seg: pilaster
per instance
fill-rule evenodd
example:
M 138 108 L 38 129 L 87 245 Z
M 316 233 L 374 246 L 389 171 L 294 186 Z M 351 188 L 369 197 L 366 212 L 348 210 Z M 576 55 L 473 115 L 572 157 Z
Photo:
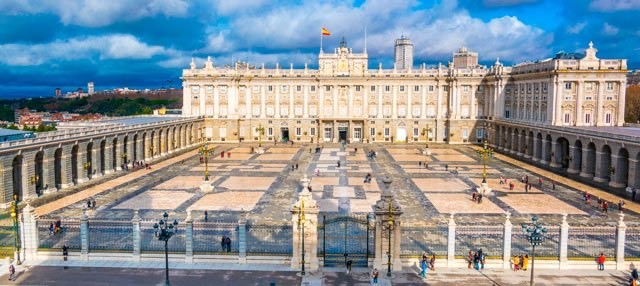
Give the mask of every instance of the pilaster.
M 238 221 L 238 237 L 239 263 L 242 264 L 247 264 L 246 241 L 247 234 L 246 229 L 246 218 L 244 213 Z
M 624 213 L 620 212 L 619 217 L 617 228 L 616 247 L 616 270 L 626 270 L 624 266 L 625 262 L 625 249 L 626 229 L 626 225 L 624 222 Z
M 512 238 L 512 230 L 513 226 L 511 222 L 510 221 L 510 212 L 507 212 L 506 215 L 504 226 L 503 245 L 503 269 L 510 269 L 511 250 Z
M 448 225 L 447 248 L 447 267 L 450 268 L 454 267 L 455 253 L 455 246 L 456 228 L 456 224 L 454 220 L 454 214 L 451 214 L 449 220 Z
M 577 147 L 576 147 L 572 145 L 570 146 L 569 147 L 569 154 L 570 158 L 569 167 L 567 170 L 568 173 L 576 174 L 580 173 L 580 170 L 576 169 L 576 157 L 577 159 L 576 153 L 579 152 Z
M 302 191 L 298 194 L 298 199 L 291 208 L 293 233 L 293 252 L 291 262 L 291 268 L 300 270 L 303 262 L 302 255 L 304 252 L 304 263 L 306 271 L 316 271 L 319 267 L 319 262 L 317 256 L 317 249 L 318 245 L 317 236 L 318 217 L 319 209 L 307 187 L 310 181 L 305 175 L 301 181 L 303 186 Z M 245 251 L 245 261 L 246 259 L 246 249 Z
M 83 213 L 81 217 L 80 224 L 80 229 L 81 251 L 81 260 L 85 260 L 84 261 L 88 260 L 89 246 L 89 236 L 88 217 L 86 213 L 86 209 L 83 209 Z
M 141 219 L 139 215 L 139 211 L 136 209 L 134 212 L 134 216 L 132 219 L 132 225 L 133 247 L 133 254 L 132 252 L 133 261 L 138 262 L 140 261 L 141 245 L 141 234 L 140 223 Z
M 23 260 L 37 260 L 38 240 L 38 233 L 35 214 L 34 213 L 34 209 L 28 202 L 27 205 L 23 208 L 22 213 L 22 224 L 20 228 L 21 232 L 22 242 L 23 240 L 22 246 Z
M 568 267 L 568 260 L 567 256 L 568 250 L 568 241 L 569 225 L 567 221 L 567 214 L 564 214 L 562 218 L 562 222 L 560 228 L 560 240 L 559 247 L 560 245 L 559 254 L 560 252 L 559 259 L 559 268 L 562 269 L 567 269 Z
M 191 210 L 187 208 L 187 216 L 185 220 L 185 262 L 188 263 L 193 263 L 193 220 L 191 214 Z

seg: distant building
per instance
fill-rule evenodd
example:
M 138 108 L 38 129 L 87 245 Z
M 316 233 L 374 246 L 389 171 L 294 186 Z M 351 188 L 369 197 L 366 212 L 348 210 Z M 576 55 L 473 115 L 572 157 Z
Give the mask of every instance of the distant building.
M 413 65 L 413 45 L 410 39 L 403 35 L 400 39 L 395 39 L 394 58 L 394 69 L 399 70 L 410 70 Z
M 639 85 L 640 83 L 640 70 L 634 70 L 629 73 L 627 77 L 627 85 Z
M 95 91 L 94 82 L 90 82 L 87 84 L 88 90 L 88 94 L 91 95 L 95 93 Z
M 54 92 L 56 98 L 58 98 L 62 97 L 62 92 L 61 88 L 56 88 Z
M 461 47 L 458 51 L 453 53 L 453 64 L 454 68 L 473 68 L 478 67 L 478 53 L 468 51 L 466 47 Z
M 41 113 L 27 113 L 22 115 L 21 115 L 19 119 L 18 124 L 25 126 L 38 126 L 43 123 L 43 114 Z

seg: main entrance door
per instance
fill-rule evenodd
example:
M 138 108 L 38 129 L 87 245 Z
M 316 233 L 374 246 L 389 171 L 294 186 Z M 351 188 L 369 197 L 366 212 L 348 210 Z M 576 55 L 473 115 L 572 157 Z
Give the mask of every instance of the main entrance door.
M 347 127 L 340 127 L 338 128 L 339 134 L 339 141 L 346 141 L 347 139 Z
M 318 233 L 319 237 L 319 252 L 323 255 L 325 267 L 341 267 L 345 266 L 347 260 L 351 260 L 354 267 L 368 267 L 368 262 L 369 258 L 374 256 L 374 236 L 375 232 L 373 227 L 369 225 L 368 215 L 351 214 L 347 215 L 335 214 L 325 214 L 323 217 L 323 222 Z
M 289 131 L 288 127 L 282 127 L 281 130 L 281 139 L 283 142 L 287 142 L 289 139 Z

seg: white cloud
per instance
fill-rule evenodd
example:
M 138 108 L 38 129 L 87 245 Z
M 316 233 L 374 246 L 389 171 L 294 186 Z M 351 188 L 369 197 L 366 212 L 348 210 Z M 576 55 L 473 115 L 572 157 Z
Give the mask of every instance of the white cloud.
M 185 0 L 152 0 L 148 1 L 138 0 L 59 0 L 55 1 L 47 0 L 5 0 L 0 3 L 0 12 L 11 14 L 27 14 L 50 13 L 57 15 L 64 24 L 71 24 L 90 27 L 97 27 L 109 25 L 115 22 L 133 20 L 157 15 L 174 16 L 185 16 L 189 7 L 189 3 Z
M 619 30 L 620 29 L 616 27 L 605 22 L 603 25 L 602 32 L 606 35 L 612 36 L 618 34 Z
M 209 0 L 217 12 L 221 15 L 231 15 L 237 13 L 245 13 L 252 12 L 261 8 L 271 2 L 268 0 Z
M 640 10 L 640 0 L 593 0 L 590 4 L 589 8 L 596 11 L 611 12 L 623 10 Z
M 174 55 L 179 52 L 159 46 L 152 46 L 142 42 L 133 36 L 124 34 L 112 34 L 114 35 L 97 36 L 82 38 L 75 38 L 64 40 L 59 40 L 44 44 L 29 45 L 21 44 L 6 44 L 0 45 L 0 62 L 8 65 L 17 66 L 29 66 L 38 65 L 55 60 L 71 60 L 88 59 L 93 58 L 96 54 L 100 60 L 113 59 L 148 59 L 157 55 Z
M 540 1 L 538 0 L 484 0 L 483 3 L 485 6 L 494 7 L 514 6 L 517 5 L 534 3 Z
M 576 23 L 576 24 L 567 28 L 567 32 L 573 34 L 578 34 L 586 27 L 587 23 L 585 22 L 579 22 L 581 23 Z

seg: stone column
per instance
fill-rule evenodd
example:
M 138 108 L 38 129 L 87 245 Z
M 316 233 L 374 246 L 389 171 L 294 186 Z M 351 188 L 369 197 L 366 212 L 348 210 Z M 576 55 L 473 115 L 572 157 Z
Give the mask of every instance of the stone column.
M 560 158 L 557 157 L 560 157 L 562 155 L 561 152 L 557 152 L 557 146 L 558 146 L 556 142 L 552 142 L 551 146 L 551 161 L 549 165 L 554 168 L 559 168 L 563 166 L 559 163 Z
M 616 270 L 624 270 L 625 258 L 624 256 L 625 252 L 626 225 L 624 222 L 624 213 L 620 212 L 619 215 L 619 219 L 617 227 L 616 248 Z
M 51 149 L 45 149 L 43 156 L 43 193 L 46 194 L 50 193 L 56 190 L 55 181 L 55 148 Z
M 569 225 L 567 221 L 567 214 L 564 214 L 562 219 L 562 223 L 560 229 L 560 242 L 559 247 L 560 245 L 559 254 L 559 268 L 562 269 L 567 269 L 568 267 L 568 260 L 567 255 L 568 251 L 568 241 Z
M 510 212 L 507 212 L 505 221 L 504 225 L 503 246 L 503 269 L 510 269 L 511 250 L 512 236 L 512 230 L 513 226 L 511 222 L 510 221 Z
M 596 156 L 591 156 L 591 155 L 594 151 L 590 150 L 587 148 L 583 150 L 582 161 L 581 165 L 580 176 L 586 178 L 591 178 L 595 175 L 587 172 L 594 163 L 595 165 L 595 161 L 591 162 L 590 163 L 589 158 L 594 158 L 594 160 Z
M 447 239 L 448 237 L 447 250 L 447 267 L 450 268 L 454 267 L 455 253 L 455 244 L 456 228 L 456 224 L 454 220 L 454 214 L 451 214 L 450 217 L 448 224 L 448 234 Z
M 375 240 L 375 254 L 374 267 L 379 269 L 382 274 L 388 266 L 389 256 L 391 261 L 391 271 L 398 271 L 402 269 L 402 263 L 400 259 L 401 228 L 400 230 L 402 210 L 391 192 L 390 187 L 392 180 L 386 176 L 383 180 L 385 187 L 380 200 L 378 200 L 374 206 L 374 212 L 376 217 Z M 391 242 L 391 248 L 389 248 L 389 242 Z M 390 232 L 391 237 L 388 236 Z
M 81 218 L 80 225 L 80 229 L 81 251 L 81 260 L 85 261 L 88 260 L 89 246 L 89 235 L 88 217 L 86 213 L 86 209 L 83 209 L 83 212 Z
M 601 151 L 596 151 L 596 164 L 594 181 L 602 183 L 608 183 L 609 179 L 609 170 L 606 168 L 602 169 L 604 158 L 604 157 L 609 155 L 608 153 L 600 152 Z M 611 163 L 611 158 L 607 158 L 608 161 L 609 159 L 609 166 Z
M 187 209 L 187 216 L 185 220 L 185 262 L 188 263 L 193 263 L 193 220 L 191 214 L 191 209 Z
M 512 154 L 516 154 L 518 152 L 519 148 L 519 136 L 518 132 L 514 131 L 513 131 L 511 135 L 511 144 L 509 152 Z
M 22 244 L 23 261 L 28 260 L 37 260 L 38 240 L 38 234 L 35 214 L 34 213 L 34 209 L 28 202 L 27 205 L 23 208 L 22 213 L 22 224 L 20 228 L 21 232 Z
M 617 99 L 616 118 L 616 125 L 614 126 L 624 126 L 625 119 L 624 118 L 625 111 L 626 93 L 626 84 L 627 84 L 626 80 L 621 81 L 617 82 L 618 94 Z
M 143 161 L 147 161 L 151 159 L 153 150 L 152 149 L 152 142 L 150 134 L 150 133 L 151 132 L 147 133 L 144 139 L 144 149 L 142 154 L 144 154 L 142 159 Z
M 105 143 L 105 147 L 104 152 L 105 152 L 104 157 L 104 166 L 105 168 L 104 173 L 107 174 L 113 173 L 114 170 L 113 165 L 113 146 L 112 141 L 110 141 L 110 140 Z
M 541 145 L 542 149 L 540 161 L 541 164 L 545 165 L 549 163 L 546 159 L 546 154 L 548 154 L 553 150 L 548 150 L 547 141 L 547 140 L 543 138 L 541 141 L 542 141 Z
M 135 159 L 133 155 L 134 155 L 134 141 L 133 136 L 130 135 L 128 139 L 126 149 L 127 149 L 126 156 L 126 160 L 132 163 L 128 163 L 123 161 L 123 163 L 128 164 L 129 167 L 132 167 L 133 164 L 132 164 Z
M 115 170 L 118 171 L 122 170 L 123 158 L 124 150 L 123 149 L 123 144 L 120 137 L 118 140 L 116 146 L 115 145 L 116 151 L 116 157 L 115 155 L 116 166 Z
M 319 208 L 307 188 L 310 181 L 306 176 L 301 181 L 303 186 L 302 190 L 299 194 L 298 199 L 291 208 L 293 232 L 293 255 L 291 261 L 291 268 L 296 269 L 301 269 L 302 259 L 302 241 L 304 238 L 305 271 L 314 271 L 318 270 L 319 264 L 317 256 L 317 228 Z M 304 227 L 304 237 L 302 237 L 302 227 Z M 304 220 L 300 220 L 304 214 Z
M 246 215 L 243 213 L 238 221 L 238 241 L 239 259 L 239 263 L 242 264 L 246 264 L 247 262 L 246 245 Z
M 610 176 L 609 186 L 615 188 L 624 188 L 625 186 L 624 178 L 627 174 L 630 166 L 624 166 L 625 163 L 629 163 L 630 161 L 625 162 L 620 156 L 615 155 L 611 155 L 611 166 L 614 166 L 616 172 Z
M 35 161 L 34 163 L 35 156 L 35 152 L 24 152 L 23 156 L 21 168 L 21 187 L 20 192 L 24 201 L 31 197 L 35 197 L 35 193 L 36 183 L 32 184 L 30 179 L 35 176 Z
M 94 145 L 93 145 L 91 162 L 92 176 L 91 178 L 95 178 L 103 176 L 102 175 L 100 168 L 101 168 L 100 155 L 100 146 L 99 141 L 94 141 Z
M 580 173 L 580 170 L 577 170 L 575 167 L 576 163 L 576 153 L 578 152 L 576 147 L 572 145 L 569 148 L 569 155 L 571 159 L 571 160 L 569 163 L 569 167 L 567 170 L 568 173 L 576 174 Z
M 78 143 L 77 163 L 76 168 L 77 166 L 77 182 L 80 183 L 88 181 L 87 172 L 85 169 L 85 163 L 87 163 L 87 148 L 88 142 L 87 142 Z
M 541 147 L 540 141 L 541 141 L 538 137 L 534 137 L 534 139 L 533 146 L 529 148 L 533 148 L 532 161 L 536 162 L 542 160 L 537 155 L 539 151 L 538 149 Z
M 71 156 L 71 146 L 67 145 L 63 145 L 61 155 L 61 189 L 67 188 L 73 185 L 71 167 L 72 169 Z
M 638 166 L 638 160 L 634 158 L 629 158 L 628 179 L 628 186 L 634 188 L 640 188 L 640 173 L 639 175 L 640 169 L 635 168 Z
M 574 122 L 575 122 L 575 126 L 583 126 L 584 124 L 583 111 L 583 101 L 584 97 L 583 93 L 584 85 L 584 81 L 580 80 L 575 83 L 576 85 L 577 90 L 576 111 L 576 116 Z
M 140 223 L 141 219 L 139 215 L 139 211 L 136 209 L 134 212 L 134 216 L 132 219 L 132 224 L 133 246 L 133 251 L 132 255 L 133 261 L 138 262 L 140 261 L 141 245 L 141 236 Z

